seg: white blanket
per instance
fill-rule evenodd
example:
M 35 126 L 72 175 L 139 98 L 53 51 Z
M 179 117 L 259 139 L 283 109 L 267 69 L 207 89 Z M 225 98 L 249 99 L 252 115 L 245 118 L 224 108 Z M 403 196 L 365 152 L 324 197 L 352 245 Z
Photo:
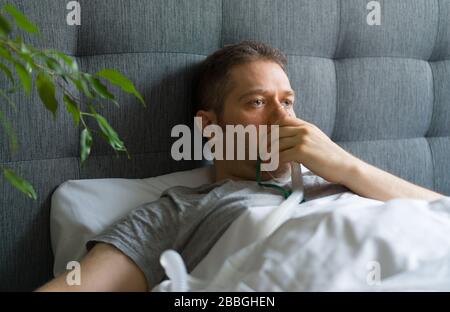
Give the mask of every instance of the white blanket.
M 407 199 L 395 199 L 386 203 L 361 197 L 349 192 L 321 198 L 298 205 L 291 216 L 267 237 L 258 237 L 261 223 L 275 207 L 253 207 L 235 221 L 188 278 L 188 290 L 195 291 L 381 291 L 450 290 L 450 197 L 430 202 Z M 171 281 L 165 281 L 153 289 L 157 291 L 167 291 L 171 289 Z

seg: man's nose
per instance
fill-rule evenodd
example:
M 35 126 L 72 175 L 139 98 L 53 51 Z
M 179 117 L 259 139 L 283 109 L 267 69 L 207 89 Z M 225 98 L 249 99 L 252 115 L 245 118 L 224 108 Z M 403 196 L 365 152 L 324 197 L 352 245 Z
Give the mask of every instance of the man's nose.
M 291 115 L 291 113 L 288 108 L 287 108 L 277 101 L 273 103 L 273 107 L 270 114 L 269 119 L 269 123 L 270 125 L 274 125 L 279 124 L 280 121 L 285 118 Z

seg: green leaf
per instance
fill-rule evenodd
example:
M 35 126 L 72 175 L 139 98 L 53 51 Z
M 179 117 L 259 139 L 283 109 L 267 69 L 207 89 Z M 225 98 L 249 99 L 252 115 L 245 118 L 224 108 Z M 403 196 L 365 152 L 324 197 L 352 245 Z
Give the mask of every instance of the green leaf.
M 98 79 L 89 74 L 83 74 L 83 75 L 87 80 L 90 84 L 91 88 L 101 97 L 112 101 L 118 106 L 118 104 L 116 100 L 115 101 L 115 96 L 109 92 L 106 86 Z
M 30 21 L 28 19 L 23 13 L 16 9 L 13 5 L 9 4 L 5 5 L 4 10 L 10 14 L 15 20 L 16 23 L 18 27 L 25 31 L 29 33 L 39 33 L 39 28 L 34 24 Z
M 70 57 L 62 53 L 55 51 L 55 53 L 54 54 L 65 62 L 72 70 L 76 71 L 80 70 L 79 69 L 78 65 L 76 61 Z
M 0 46 L 0 56 L 9 61 L 12 63 L 14 62 L 14 60 L 9 50 L 5 49 L 4 47 Z
M 112 128 L 104 117 L 98 114 L 94 114 L 96 120 L 102 132 L 106 137 L 106 139 L 109 144 L 114 150 L 119 151 L 126 151 L 126 149 L 123 142 L 113 128 Z
M 25 69 L 25 68 L 21 63 L 17 62 L 15 62 L 15 69 L 23 86 L 25 91 L 27 95 L 29 95 L 31 91 L 32 85 L 31 75 L 29 71 Z
M 48 75 L 43 72 L 39 72 L 36 79 L 36 84 L 39 95 L 40 98 L 46 108 L 53 113 L 54 118 L 56 118 L 56 114 L 58 103 L 55 97 L 55 87 L 52 81 Z
M 1 63 L 0 64 L 0 70 L 2 70 L 10 81 L 11 81 L 14 86 L 15 82 L 15 81 L 12 73 L 9 68 L 5 65 Z
M 81 113 L 78 107 L 76 102 L 65 93 L 63 99 L 64 103 L 66 104 L 67 110 L 72 116 L 74 121 L 75 126 L 78 127 L 80 120 Z
M 25 64 L 25 68 L 30 74 L 35 66 L 33 61 L 31 59 L 31 62 L 27 61 Z
M 135 88 L 135 87 L 131 81 L 116 70 L 112 69 L 105 69 L 95 74 L 98 76 L 103 78 L 107 80 L 112 84 L 118 86 L 124 91 L 128 93 L 132 94 L 137 98 L 139 99 L 143 106 L 145 106 L 145 102 L 141 95 Z
M 94 115 L 98 114 L 97 113 L 93 104 L 89 102 L 87 103 L 86 104 L 86 105 L 92 113 Z
M 57 60 L 51 57 L 48 57 L 46 61 L 47 66 L 56 73 L 56 74 L 61 75 L 63 74 L 63 70 L 61 66 Z
M 81 155 L 81 163 L 84 163 L 85 159 L 86 160 L 90 153 L 93 140 L 90 132 L 86 127 L 81 133 L 80 139 Z
M 22 178 L 17 175 L 13 170 L 6 168 L 4 170 L 3 168 L 3 173 L 6 179 L 16 188 L 34 200 L 36 200 L 37 196 L 36 192 L 31 184 Z
M 24 54 L 29 55 L 32 53 L 31 49 L 24 43 L 22 38 L 20 37 L 18 37 L 18 41 L 20 46 L 20 52 Z
M 69 66 L 69 68 L 73 71 L 78 72 L 79 70 L 79 68 L 77 62 L 71 57 L 63 53 L 56 50 L 49 49 L 45 49 L 47 50 L 44 50 L 45 55 L 52 55 L 63 62 L 60 63 L 64 63 Z
M 34 65 L 34 61 L 30 55 L 19 53 L 19 57 L 25 62 L 25 69 L 30 73 L 31 73 Z
M 82 92 L 90 98 L 95 98 L 95 94 L 93 94 L 90 88 L 88 82 L 84 76 L 82 74 L 82 76 L 79 80 L 82 88 Z
M 79 78 L 72 77 L 74 76 L 69 77 L 72 81 L 78 90 L 80 92 L 84 94 L 91 99 L 95 97 L 94 95 L 89 88 L 89 86 L 86 80 L 82 75 L 78 75 Z
M 12 30 L 11 26 L 9 22 L 6 17 L 4 17 L 1 13 L 0 15 L 0 33 L 5 36 L 7 36 Z

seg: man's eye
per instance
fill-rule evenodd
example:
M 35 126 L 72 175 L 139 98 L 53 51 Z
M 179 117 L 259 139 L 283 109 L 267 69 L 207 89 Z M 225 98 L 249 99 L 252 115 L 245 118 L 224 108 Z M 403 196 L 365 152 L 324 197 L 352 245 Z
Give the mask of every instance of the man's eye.
M 254 106 L 260 106 L 264 104 L 264 101 L 260 99 L 256 99 L 252 101 L 251 100 L 251 104 Z
M 293 101 L 287 100 L 286 100 L 282 103 L 284 103 L 284 105 L 289 107 L 293 105 Z

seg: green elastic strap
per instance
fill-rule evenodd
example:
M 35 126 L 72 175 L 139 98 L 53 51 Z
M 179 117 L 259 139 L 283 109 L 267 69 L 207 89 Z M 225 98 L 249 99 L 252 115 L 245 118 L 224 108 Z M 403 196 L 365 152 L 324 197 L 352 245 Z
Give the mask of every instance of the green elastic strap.
M 256 173 L 256 181 L 258 184 L 259 185 L 263 187 L 270 187 L 278 190 L 282 192 L 286 200 L 291 194 L 293 192 L 289 190 L 277 185 L 268 183 L 262 183 L 261 180 L 261 160 L 258 156 L 257 160 Z

